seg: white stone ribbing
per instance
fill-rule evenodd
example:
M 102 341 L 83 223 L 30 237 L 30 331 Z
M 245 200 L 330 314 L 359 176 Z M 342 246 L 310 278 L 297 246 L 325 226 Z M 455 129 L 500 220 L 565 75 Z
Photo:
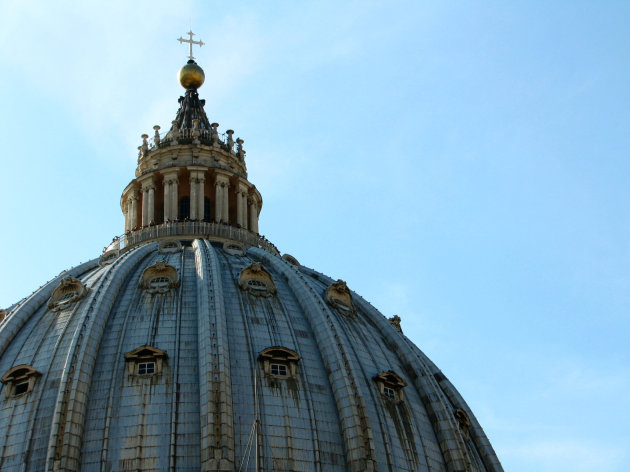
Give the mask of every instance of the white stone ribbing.
M 198 290 L 198 335 L 200 402 L 200 413 L 202 418 L 207 418 L 207 422 L 201 425 L 201 462 L 203 470 L 222 471 L 235 471 L 235 445 L 231 383 L 229 342 L 220 267 L 215 251 L 207 240 L 195 240 L 193 244 Z

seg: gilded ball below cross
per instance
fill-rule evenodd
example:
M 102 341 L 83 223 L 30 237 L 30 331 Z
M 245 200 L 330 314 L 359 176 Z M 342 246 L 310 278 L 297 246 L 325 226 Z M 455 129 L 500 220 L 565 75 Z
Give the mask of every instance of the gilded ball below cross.
M 186 89 L 195 88 L 199 88 L 203 84 L 205 79 L 205 75 L 203 69 L 191 60 L 184 66 L 179 70 L 178 76 L 180 84 Z

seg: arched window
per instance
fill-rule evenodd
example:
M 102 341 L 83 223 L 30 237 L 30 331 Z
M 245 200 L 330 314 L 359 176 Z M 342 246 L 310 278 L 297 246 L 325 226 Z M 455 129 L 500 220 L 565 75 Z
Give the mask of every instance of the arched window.
M 182 243 L 178 240 L 167 240 L 161 242 L 158 247 L 158 252 L 161 254 L 171 254 L 179 252 L 182 250 Z
M 112 263 L 119 257 L 120 253 L 121 252 L 117 249 L 113 249 L 102 254 L 99 259 L 99 266 L 103 267 Z
M 143 271 L 140 284 L 141 288 L 152 294 L 167 293 L 170 289 L 179 287 L 179 284 L 177 270 L 172 266 L 167 264 L 163 261 L 159 261 L 154 264 Z
M 62 279 L 60 283 L 53 292 L 48 302 L 48 308 L 53 311 L 62 311 L 71 307 L 77 301 L 85 296 L 87 292 L 87 288 L 78 280 L 71 277 L 67 277 Z
M 353 304 L 351 294 L 345 282 L 341 280 L 334 283 L 327 289 L 325 297 L 328 304 L 335 308 L 344 315 L 351 316 L 355 315 L 356 311 Z
M 276 293 L 275 285 L 271 276 L 263 266 L 259 263 L 253 263 L 244 269 L 243 269 L 239 277 L 239 285 L 241 289 L 257 296 L 271 296 Z
M 466 412 L 462 408 L 457 408 L 454 414 L 456 419 L 458 423 L 459 428 L 464 438 L 468 439 L 469 435 L 469 431 L 472 425 L 472 424 Z
M 300 267 L 300 264 L 297 259 L 289 254 L 286 254 L 286 253 L 281 257 L 285 260 L 293 265 L 297 267 Z
M 243 256 L 247 253 L 245 247 L 241 244 L 234 241 L 226 241 L 223 245 L 223 250 L 227 253 L 231 255 L 239 256 Z

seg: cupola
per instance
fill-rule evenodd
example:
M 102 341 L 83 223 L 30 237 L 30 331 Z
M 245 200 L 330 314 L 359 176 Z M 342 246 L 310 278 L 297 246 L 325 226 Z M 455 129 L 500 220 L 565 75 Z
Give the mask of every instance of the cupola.
M 139 244 L 148 240 L 168 237 L 191 238 L 202 236 L 209 239 L 240 241 L 250 246 L 262 247 L 277 253 L 276 248 L 258 234 L 258 220 L 262 205 L 262 196 L 253 184 L 248 181 L 245 159 L 244 141 L 231 128 L 221 133 L 218 123 L 209 121 L 205 111 L 205 100 L 199 98 L 198 89 L 205 81 L 205 74 L 192 55 L 192 44 L 203 46 L 202 41 L 192 41 L 193 32 L 189 32 L 190 39 L 179 38 L 180 42 L 190 44 L 189 60 L 179 71 L 178 78 L 185 92 L 179 99 L 179 108 L 167 132 L 163 133 L 159 124 L 153 127 L 153 135 L 141 134 L 135 178 L 123 190 L 120 205 L 125 218 L 124 236 L 117 241 L 119 249 Z

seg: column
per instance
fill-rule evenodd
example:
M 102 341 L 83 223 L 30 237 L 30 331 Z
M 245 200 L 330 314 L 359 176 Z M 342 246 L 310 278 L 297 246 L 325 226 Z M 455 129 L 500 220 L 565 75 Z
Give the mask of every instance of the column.
M 142 191 L 142 225 L 143 227 L 148 225 L 148 190 L 143 184 Z
M 154 207 L 154 203 L 151 194 L 152 189 L 154 189 L 154 179 L 152 175 L 147 175 L 149 176 L 144 176 L 137 181 L 141 184 L 142 198 L 142 207 L 141 211 L 142 219 L 142 227 L 148 226 L 153 219 Z
M 223 220 L 225 223 L 229 223 L 229 193 L 228 195 L 229 187 L 229 182 L 226 181 L 222 186 L 223 200 Z
M 165 223 L 169 219 L 173 222 L 178 216 L 178 180 L 177 175 L 180 168 L 170 168 L 162 172 L 163 176 L 164 196 L 164 219 Z
M 243 226 L 242 215 L 242 194 L 241 190 L 240 185 L 240 183 L 236 189 L 235 188 L 236 202 L 236 224 L 241 227 Z
M 215 208 L 215 221 L 219 222 L 228 223 L 229 221 L 229 197 L 228 193 L 229 183 L 229 174 L 217 170 L 215 174 L 216 195 Z
M 250 203 L 249 214 L 250 219 L 249 228 L 252 232 L 258 233 L 258 205 L 256 200 L 252 198 Z
M 163 219 L 165 224 L 170 218 L 170 185 L 166 176 L 163 181 L 163 190 L 164 214 Z
M 125 222 L 124 225 L 124 231 L 125 233 L 130 230 L 129 229 L 129 223 L 130 225 L 129 218 L 128 205 L 126 199 L 122 205 Z
M 247 185 L 239 180 L 236 193 L 237 207 L 236 211 L 237 215 L 237 224 L 243 228 L 247 229 L 248 225 L 247 218 L 247 195 L 248 189 Z
M 155 221 L 155 187 L 156 186 L 152 185 L 148 188 L 148 224 L 149 224 Z
M 137 205 L 138 197 L 136 191 L 133 191 L 133 192 L 130 197 L 130 204 L 131 216 L 130 220 L 131 228 L 132 230 L 136 228 L 138 226 L 137 217 Z
M 190 219 L 192 220 L 199 219 L 198 212 L 198 180 L 195 173 L 191 173 L 190 180 Z
M 171 180 L 170 196 L 171 198 L 171 213 L 173 221 L 178 219 L 178 209 L 179 211 L 178 204 L 178 180 L 176 174 Z
M 216 180 L 215 203 L 214 219 L 218 224 L 222 219 L 222 211 L 223 207 L 222 198 L 222 189 L 220 183 Z
M 241 194 L 241 221 L 242 221 L 241 225 L 244 229 L 248 229 L 247 212 L 247 195 L 244 191 Z
M 205 179 L 202 172 L 198 178 L 198 189 L 197 196 L 198 200 L 197 203 L 198 219 L 203 221 L 205 214 Z

